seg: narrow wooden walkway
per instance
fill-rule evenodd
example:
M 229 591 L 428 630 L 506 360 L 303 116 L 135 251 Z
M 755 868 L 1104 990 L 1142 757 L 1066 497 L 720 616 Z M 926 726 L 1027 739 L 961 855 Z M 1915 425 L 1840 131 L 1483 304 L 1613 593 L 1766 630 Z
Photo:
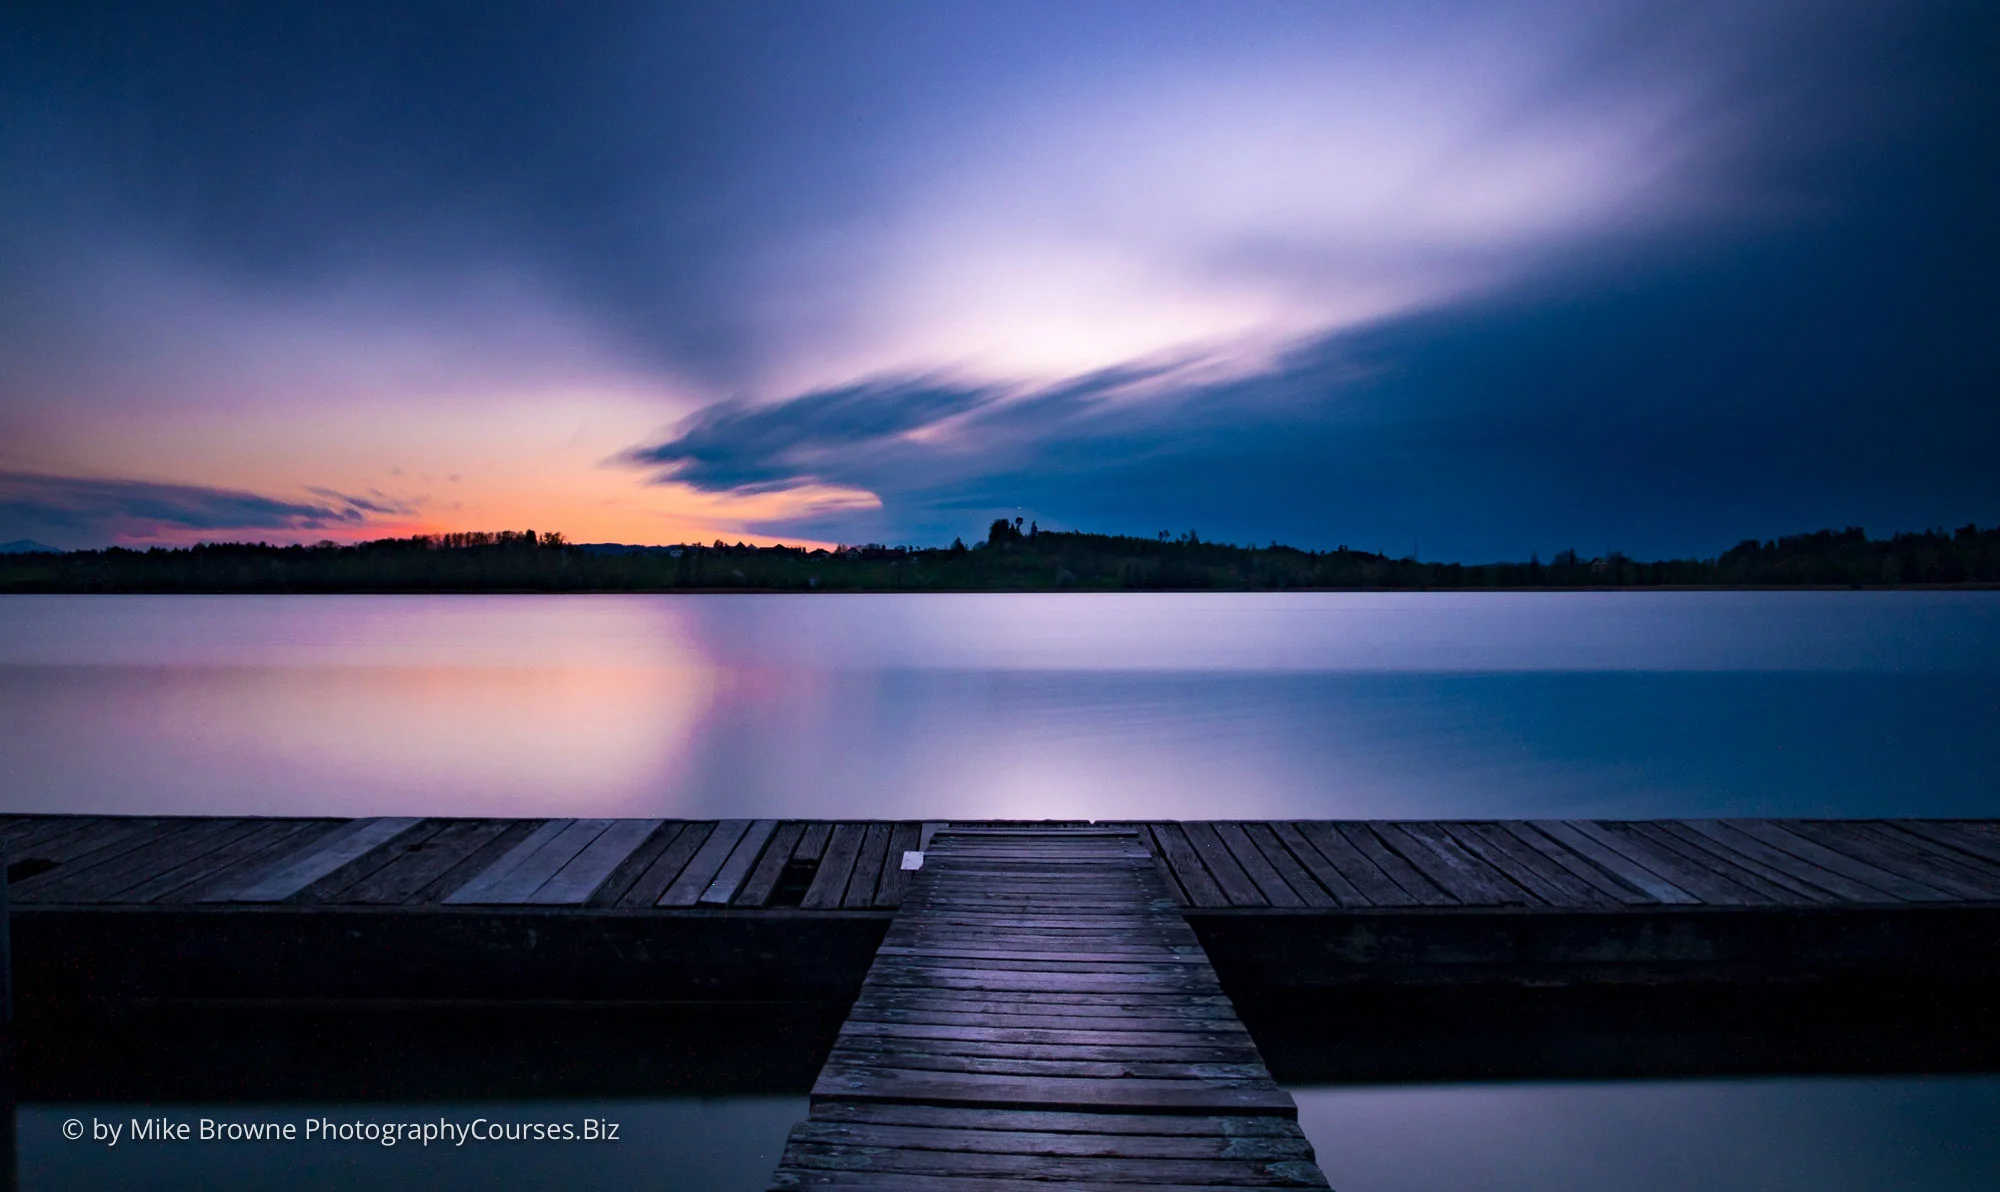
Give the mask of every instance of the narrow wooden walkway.
M 1290 1096 L 1273 1082 L 1136 829 L 950 828 L 935 835 L 813 1092 L 809 1119 L 795 1127 L 771 1186 L 779 1190 L 818 1187 L 954 1190 L 1026 1186 L 1191 1188 L 1225 1186 L 1325 1187 Z

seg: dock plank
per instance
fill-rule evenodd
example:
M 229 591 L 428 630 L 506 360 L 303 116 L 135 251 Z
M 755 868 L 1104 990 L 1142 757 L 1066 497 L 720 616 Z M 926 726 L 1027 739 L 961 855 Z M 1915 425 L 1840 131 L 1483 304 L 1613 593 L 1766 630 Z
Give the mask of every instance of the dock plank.
M 716 824 L 711 821 L 693 821 L 683 825 L 616 901 L 615 905 L 621 907 L 652 907 L 680 877 L 696 854 L 713 834 Z
M 656 907 L 694 907 L 751 825 L 753 821 L 737 819 L 718 821 L 711 832 L 688 861 L 685 868 L 655 901 Z
M 1641 858 L 1628 843 L 1588 821 L 1541 820 L 1529 822 L 1533 829 L 1593 863 L 1658 902 L 1675 905 L 1695 905 L 1702 901 L 1698 896 L 1680 887 Z
M 1906 836 L 1894 833 L 1889 825 L 1866 822 L 1817 822 L 1792 823 L 1792 829 L 1830 846 L 1837 845 L 1874 864 L 1930 884 L 1970 900 L 1986 901 L 2000 898 L 2000 866 L 1981 866 L 1962 855 L 1935 848 L 1925 849 Z
M 776 829 L 768 846 L 731 904 L 741 907 L 761 907 L 767 904 L 781 877 L 785 868 L 791 862 L 806 825 L 793 822 L 782 824 Z
M 975 1178 L 989 1188 L 1022 1180 L 1045 1186 L 1214 1184 L 1323 1187 L 1325 1181 L 1295 1125 L 1296 1106 L 1269 1074 L 1169 890 L 1160 831 L 1139 828 L 1065 830 L 1025 827 L 1002 830 L 942 829 L 932 841 L 812 1092 L 810 1117 L 789 1138 L 772 1186 L 932 1186 Z M 1285 878 L 1240 824 L 1190 834 L 1226 855 L 1225 837 L 1259 862 L 1249 867 L 1274 884 Z M 1258 1118 L 1284 1122 L 1287 1129 L 1237 1130 L 1219 1124 Z M 1238 898 L 1254 885 L 1240 868 Z M 1304 901 L 1287 883 L 1292 906 Z
M 1427 877 L 1387 844 L 1367 823 L 1345 822 L 1329 825 L 1334 833 L 1392 883 L 1403 891 L 1412 905 L 1457 905 L 1460 899 Z
M 1224 906 L 1259 907 L 1268 905 L 1268 900 L 1228 850 L 1211 822 L 1193 821 L 1180 825 L 1191 847 L 1223 893 Z
M 1318 854 L 1329 869 L 1347 883 L 1362 906 L 1405 906 L 1414 904 L 1417 900 L 1388 876 L 1329 822 L 1296 822 L 1287 825 Z
M 1687 830 L 1678 824 L 1658 822 L 1640 822 L 1622 825 L 1627 831 L 1644 838 L 1662 852 L 1678 858 L 1694 869 L 1711 874 L 1749 893 L 1755 901 L 1771 905 L 1793 905 L 1824 900 L 1828 895 L 1811 884 L 1789 874 L 1782 868 L 1773 868 L 1742 853 L 1722 846 L 1713 839 Z
M 841 906 L 866 829 L 860 824 L 842 823 L 832 827 L 813 879 L 801 901 L 801 907 L 807 909 L 827 909 Z
M 1510 881 L 1524 888 L 1545 904 L 1554 907 L 1588 907 L 1615 905 L 1614 901 L 1566 869 L 1556 864 L 1497 825 L 1480 823 L 1452 823 L 1438 826 L 1461 846 L 1495 869 L 1504 872 Z
M 893 825 L 886 855 L 884 859 L 882 876 L 877 888 L 873 905 L 879 909 L 892 909 L 900 906 L 916 871 L 903 868 L 902 862 L 905 855 L 912 852 L 921 853 L 922 825 L 916 822 L 902 822 Z
M 338 892 L 328 900 L 348 905 L 400 905 L 416 897 L 418 893 L 507 831 L 511 821 L 499 820 L 456 820 L 439 822 L 437 830 L 424 839 L 397 843 L 384 850 L 392 854 L 387 863 Z
M 697 900 L 698 905 L 724 906 L 729 905 L 774 834 L 778 820 L 757 820 L 751 822 Z
M 246 885 L 204 896 L 206 900 L 250 903 L 282 901 L 298 893 L 313 882 L 370 851 L 389 842 L 422 822 L 418 817 L 381 817 L 354 821 L 316 840 L 293 856 L 284 859 Z
M 873 906 L 875 895 L 887 856 L 890 832 L 890 825 L 876 821 L 867 825 L 841 905 L 849 909 L 865 909 Z
M 583 905 L 622 863 L 650 839 L 665 824 L 663 819 L 622 819 L 614 821 L 522 901 L 534 905 Z
M 1777 823 L 1766 820 L 1732 820 L 1730 826 L 1776 849 L 1880 891 L 1891 898 L 1911 902 L 1952 901 L 1952 896 L 1931 886 L 1886 871 L 1840 851 L 1821 845 Z
M 1877 901 L 1883 896 L 1877 890 L 1782 852 L 1720 820 L 1690 820 L 1684 822 L 1661 825 L 1663 829 L 1684 836 L 1698 836 L 1737 860 L 1739 864 L 1761 866 L 1765 876 L 1811 902 L 1830 903 L 1844 900 Z
M 1449 891 L 1461 904 L 1495 906 L 1532 904 L 1536 899 L 1483 862 L 1434 825 L 1399 821 L 1372 825 L 1377 835 L 1439 887 Z
M 127 847 L 101 849 L 16 886 L 9 894 L 22 903 L 90 902 L 105 899 L 126 888 L 137 886 L 175 865 L 178 858 L 201 855 L 217 846 L 206 843 L 242 821 L 225 819 L 186 819 L 164 822 L 152 831 L 125 839 Z
M 1494 835 L 1512 838 L 1556 868 L 1569 874 L 1612 903 L 1625 906 L 1657 904 L 1659 900 L 1644 891 L 1621 880 L 1613 873 L 1572 849 L 1563 846 L 1528 823 L 1517 821 L 1500 821 L 1491 826 Z
M 464 905 L 487 904 L 505 900 L 495 898 L 494 893 L 521 867 L 530 863 L 548 845 L 574 826 L 577 821 L 573 818 L 557 818 L 544 821 L 520 839 L 506 852 L 442 900 L 445 905 Z
M 1269 905 L 1277 907 L 1304 907 L 1307 900 L 1289 884 L 1251 838 L 1245 825 L 1237 822 L 1223 821 L 1211 825 L 1217 836 Z

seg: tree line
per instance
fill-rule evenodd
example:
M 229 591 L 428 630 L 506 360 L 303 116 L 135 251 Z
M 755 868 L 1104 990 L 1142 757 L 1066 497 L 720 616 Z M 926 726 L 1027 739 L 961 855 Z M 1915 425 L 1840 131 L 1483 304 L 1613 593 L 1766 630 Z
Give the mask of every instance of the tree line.
M 1204 541 L 1194 532 L 1143 537 L 1040 530 L 1016 520 L 996 520 L 978 544 L 922 547 L 869 544 L 826 549 L 724 543 L 650 547 L 570 543 L 563 535 L 525 531 L 462 533 L 315 545 L 225 544 L 0 556 L 0 592 L 505 592 L 730 590 L 791 591 L 1295 590 L 1326 589 L 1448 590 L 1753 586 L 1880 586 L 2000 584 L 2000 527 L 1933 530 L 1871 540 L 1860 527 L 1742 542 L 1711 559 L 1634 560 L 1616 552 L 1588 559 L 1569 549 L 1544 562 L 1438 563 L 1360 550 L 1241 546 Z

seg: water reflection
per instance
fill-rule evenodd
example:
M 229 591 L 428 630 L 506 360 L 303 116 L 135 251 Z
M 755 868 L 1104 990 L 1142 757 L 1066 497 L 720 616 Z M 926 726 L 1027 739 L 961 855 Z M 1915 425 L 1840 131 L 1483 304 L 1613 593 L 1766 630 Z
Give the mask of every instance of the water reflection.
M 0 752 L 9 773 L 5 809 L 121 812 L 1095 817 L 1806 814 L 1994 814 L 2000 786 L 1978 743 L 2000 732 L 2000 593 L 1591 593 L 1518 595 L 639 597 L 0 597 Z

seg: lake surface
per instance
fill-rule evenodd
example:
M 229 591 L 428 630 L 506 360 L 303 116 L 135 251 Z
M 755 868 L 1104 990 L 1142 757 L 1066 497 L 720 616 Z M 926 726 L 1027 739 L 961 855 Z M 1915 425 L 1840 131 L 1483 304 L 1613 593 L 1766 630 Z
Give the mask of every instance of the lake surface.
M 1105 595 L 0 597 L 0 808 L 11 811 L 224 813 L 1118 818 L 2000 814 L 2000 772 L 1989 759 L 2000 730 L 2000 592 L 1615 593 Z

